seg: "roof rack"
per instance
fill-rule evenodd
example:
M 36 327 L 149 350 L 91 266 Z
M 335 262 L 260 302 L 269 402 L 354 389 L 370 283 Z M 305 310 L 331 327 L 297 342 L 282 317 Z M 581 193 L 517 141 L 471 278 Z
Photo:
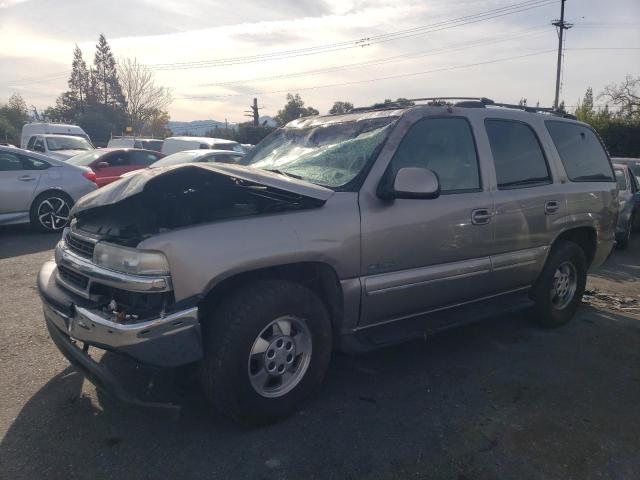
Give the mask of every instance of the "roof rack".
M 426 102 L 426 105 L 435 106 L 449 106 L 471 108 L 486 108 L 487 106 L 517 109 L 532 113 L 544 113 L 573 119 L 577 118 L 573 115 L 569 114 L 565 111 L 552 108 L 539 107 L 502 103 L 498 103 L 486 97 L 423 97 L 425 98 L 404 99 L 400 102 L 389 102 L 382 104 L 377 104 L 367 107 L 361 107 L 351 110 L 357 112 L 372 110 L 382 110 L 404 108 L 411 108 L 418 102 Z

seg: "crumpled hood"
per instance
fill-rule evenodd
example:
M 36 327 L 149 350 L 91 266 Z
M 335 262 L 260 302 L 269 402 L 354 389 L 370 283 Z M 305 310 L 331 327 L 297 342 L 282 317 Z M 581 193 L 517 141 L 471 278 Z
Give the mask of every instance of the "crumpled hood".
M 156 168 L 139 170 L 136 175 L 126 176 L 83 197 L 75 204 L 71 213 L 74 216 L 83 211 L 98 207 L 114 204 L 144 191 L 145 187 L 159 177 L 170 175 L 178 170 L 191 169 L 201 170 L 203 175 L 219 175 L 273 188 L 322 201 L 328 200 L 333 194 L 333 190 L 283 175 L 251 167 L 231 164 L 201 163 L 195 163 Z M 182 186 L 187 189 L 189 185 Z
M 70 158 L 79 154 L 88 152 L 86 150 L 60 150 L 53 152 L 48 152 L 46 155 L 54 159 L 64 161 Z

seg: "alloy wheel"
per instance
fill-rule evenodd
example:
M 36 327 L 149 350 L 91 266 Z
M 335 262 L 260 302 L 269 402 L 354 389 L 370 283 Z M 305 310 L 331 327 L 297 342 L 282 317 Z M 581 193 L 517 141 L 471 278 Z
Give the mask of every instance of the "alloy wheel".
M 50 197 L 45 199 L 38 205 L 37 216 L 39 223 L 46 229 L 52 231 L 60 230 L 66 226 L 69 220 L 70 208 L 69 204 L 64 198 L 56 197 Z
M 248 366 L 248 371 L 250 382 L 255 391 L 263 397 L 276 398 L 285 395 L 298 385 L 304 376 L 309 366 L 312 352 L 312 339 L 310 331 L 304 319 L 290 316 L 284 316 L 270 322 L 261 332 L 254 341 L 249 355 Z
M 577 288 L 577 273 L 573 264 L 569 262 L 562 262 L 557 268 L 554 274 L 552 287 L 550 293 L 551 303 L 554 309 L 561 310 L 571 303 L 575 295 Z

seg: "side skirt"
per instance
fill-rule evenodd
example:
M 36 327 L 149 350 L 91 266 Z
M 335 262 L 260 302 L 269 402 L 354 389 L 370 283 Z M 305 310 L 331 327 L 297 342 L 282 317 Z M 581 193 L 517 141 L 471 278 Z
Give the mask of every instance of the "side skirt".
M 336 340 L 336 349 L 345 353 L 358 354 L 387 346 L 394 345 L 413 339 L 433 335 L 441 331 L 493 317 L 522 310 L 532 306 L 533 302 L 528 295 L 530 287 L 525 287 L 517 290 L 467 303 L 442 308 L 419 315 L 356 329 L 347 334 L 339 336 Z

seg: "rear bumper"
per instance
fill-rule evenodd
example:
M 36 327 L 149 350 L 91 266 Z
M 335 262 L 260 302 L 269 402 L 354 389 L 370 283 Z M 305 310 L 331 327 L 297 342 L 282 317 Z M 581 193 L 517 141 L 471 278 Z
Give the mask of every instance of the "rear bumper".
M 123 324 L 115 322 L 113 316 L 91 307 L 84 299 L 73 297 L 56 284 L 56 266 L 54 262 L 47 262 L 41 269 L 38 276 L 38 288 L 43 301 L 43 308 L 46 321 L 65 336 L 99 348 L 124 354 L 146 364 L 162 367 L 175 367 L 199 360 L 202 356 L 202 347 L 200 326 L 197 307 L 170 313 L 164 316 L 136 323 Z

